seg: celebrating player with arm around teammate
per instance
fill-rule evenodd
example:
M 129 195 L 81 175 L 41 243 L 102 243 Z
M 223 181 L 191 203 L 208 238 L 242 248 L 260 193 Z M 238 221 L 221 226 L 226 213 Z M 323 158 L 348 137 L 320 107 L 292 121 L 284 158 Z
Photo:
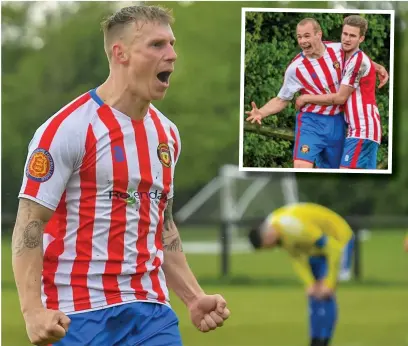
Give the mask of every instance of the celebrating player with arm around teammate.
M 172 216 L 175 165 L 180 155 L 181 143 L 177 127 L 151 104 L 152 100 L 162 99 L 165 95 L 177 56 L 174 49 L 175 38 L 171 29 L 172 17 L 169 11 L 155 6 L 133 6 L 121 9 L 103 23 L 105 50 L 109 60 L 110 74 L 105 83 L 77 98 L 46 121 L 36 132 L 30 144 L 22 187 L 19 195 L 20 201 L 12 242 L 14 274 L 28 336 L 32 344 L 65 346 L 76 345 L 182 345 L 177 317 L 170 306 L 168 287 L 185 303 L 194 326 L 203 333 L 221 326 L 230 314 L 223 296 L 205 294 L 188 266 L 182 247 L 180 237 Z
M 337 305 L 335 296 L 336 284 L 342 251 L 352 239 L 353 235 L 351 228 L 344 219 L 334 212 L 325 207 L 310 203 L 299 203 L 280 208 L 269 215 L 261 225 L 251 230 L 249 234 L 249 240 L 255 249 L 271 249 L 278 246 L 286 250 L 292 259 L 295 270 L 304 283 L 308 294 L 310 313 L 310 346 L 328 346 L 333 335 L 337 318 Z
M 302 50 L 292 61 L 286 70 L 283 84 L 277 96 L 258 110 L 254 103 L 251 111 L 247 112 L 248 116 L 247 121 L 260 123 L 262 119 L 269 115 L 278 113 L 286 107 L 298 91 L 321 95 L 327 93 L 326 89 L 336 92 L 336 86 L 341 80 L 341 65 L 340 44 L 334 43 L 325 44 L 322 40 L 322 31 L 318 22 L 312 18 L 305 18 L 297 24 L 296 32 L 298 43 Z M 327 106 L 308 105 L 303 106 L 296 116 L 295 142 L 293 152 L 294 168 L 313 168 L 315 164 L 319 167 L 325 166 L 338 169 L 343 148 L 345 123 L 341 107 L 333 105 Z
M 377 152 L 381 139 L 381 122 L 375 96 L 376 78 L 376 68 L 371 59 L 358 47 L 364 40 L 368 25 L 367 20 L 357 15 L 352 15 L 344 19 L 341 40 L 345 58 L 342 75 L 341 86 L 337 92 L 325 95 L 303 95 L 296 99 L 296 108 L 301 108 L 307 103 L 312 103 L 320 105 L 345 105 L 345 118 L 348 125 L 348 129 L 340 167 L 346 169 L 352 168 L 369 169 L 376 169 Z M 384 85 L 388 78 L 379 85 Z

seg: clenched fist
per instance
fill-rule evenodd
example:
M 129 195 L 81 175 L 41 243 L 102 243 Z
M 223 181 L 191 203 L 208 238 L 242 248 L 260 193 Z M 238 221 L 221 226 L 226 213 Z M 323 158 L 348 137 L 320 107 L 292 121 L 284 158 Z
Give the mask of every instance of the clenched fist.
M 25 312 L 24 317 L 28 336 L 31 343 L 38 346 L 43 346 L 57 342 L 65 336 L 68 330 L 69 325 L 71 321 L 63 312 L 56 310 L 51 310 L 44 308 L 36 308 Z

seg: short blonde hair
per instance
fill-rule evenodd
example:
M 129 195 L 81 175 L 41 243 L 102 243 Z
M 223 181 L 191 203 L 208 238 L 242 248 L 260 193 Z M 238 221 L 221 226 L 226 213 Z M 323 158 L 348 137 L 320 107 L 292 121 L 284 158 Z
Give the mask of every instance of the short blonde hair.
M 319 25 L 318 21 L 313 18 L 304 18 L 296 25 L 298 26 L 302 26 L 309 23 L 312 23 L 315 33 L 322 31 L 321 28 L 320 23 Z
M 171 10 L 160 6 L 136 5 L 138 6 L 131 6 L 122 8 L 101 22 L 101 26 L 104 34 L 104 42 L 105 50 L 110 61 L 111 56 L 111 52 L 109 51 L 108 46 L 113 39 L 120 37 L 127 25 L 131 23 L 144 22 L 157 22 L 163 24 L 173 24 L 174 18 Z
M 345 24 L 353 27 L 356 27 L 360 29 L 360 36 L 365 36 L 366 33 L 368 29 L 368 21 L 364 18 L 358 15 L 351 15 L 347 17 L 346 17 L 343 22 L 343 28 Z

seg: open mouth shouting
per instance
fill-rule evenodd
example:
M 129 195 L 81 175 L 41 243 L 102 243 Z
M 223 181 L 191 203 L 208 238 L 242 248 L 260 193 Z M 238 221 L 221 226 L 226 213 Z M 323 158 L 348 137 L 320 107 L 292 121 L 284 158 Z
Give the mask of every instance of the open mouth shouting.
M 168 71 L 163 71 L 158 73 L 157 76 L 158 81 L 164 86 L 167 87 L 169 86 L 169 82 L 170 76 L 173 71 L 171 70 L 166 70 Z

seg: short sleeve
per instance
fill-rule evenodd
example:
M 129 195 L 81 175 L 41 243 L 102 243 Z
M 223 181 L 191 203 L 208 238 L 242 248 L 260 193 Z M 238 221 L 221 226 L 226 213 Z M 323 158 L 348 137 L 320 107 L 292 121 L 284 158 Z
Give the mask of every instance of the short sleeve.
M 288 68 L 285 73 L 284 82 L 277 96 L 278 97 L 283 100 L 289 101 L 293 99 L 295 93 L 304 88 L 303 87 L 303 86 L 300 82 L 296 76 L 296 71 L 297 67 L 293 64 L 291 64 Z
M 362 52 L 359 53 L 352 57 L 347 63 L 343 72 L 343 76 L 341 84 L 349 86 L 356 88 L 359 86 L 360 79 L 365 76 L 369 73 L 370 66 L 365 60 Z
M 27 157 L 25 165 L 23 180 L 19 195 L 19 198 L 26 198 L 34 201 L 52 210 L 56 209 L 65 190 L 68 181 L 72 175 L 78 164 L 79 158 L 82 154 L 80 148 L 80 142 L 78 134 L 74 127 L 63 123 L 56 130 L 54 125 L 53 127 L 52 118 L 37 130 L 29 145 Z

